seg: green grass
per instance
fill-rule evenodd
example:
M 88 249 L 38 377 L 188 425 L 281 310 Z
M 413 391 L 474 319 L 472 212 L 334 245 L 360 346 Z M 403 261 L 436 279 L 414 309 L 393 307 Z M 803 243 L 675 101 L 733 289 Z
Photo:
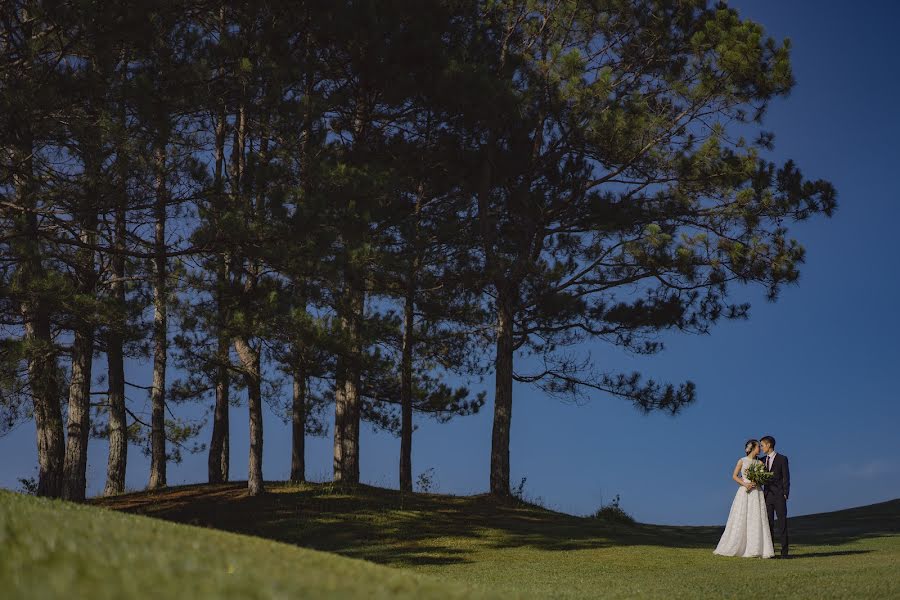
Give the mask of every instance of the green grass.
M 100 555 L 82 559 L 79 549 L 57 556 L 65 535 L 55 532 L 57 542 L 41 542 L 44 564 L 27 557 L 9 571 L 0 563 L 0 590 L 8 589 L 8 581 L 39 581 L 46 586 L 58 585 L 41 580 L 78 581 L 78 576 L 94 580 L 89 564 L 100 571 L 112 556 L 120 569 L 133 572 L 144 568 L 147 587 L 122 587 L 121 598 L 147 588 L 164 573 L 182 573 L 175 580 L 190 579 L 197 588 L 194 597 L 227 597 L 226 591 L 257 589 L 260 597 L 279 597 L 273 590 L 304 590 L 317 597 L 331 590 L 325 581 L 346 586 L 334 595 L 353 595 L 378 589 L 383 595 L 406 593 L 424 598 L 481 593 L 505 597 L 593 598 L 600 597 L 680 597 L 879 598 L 900 597 L 900 500 L 850 510 L 790 519 L 793 560 L 783 561 L 715 557 L 711 554 L 722 529 L 717 527 L 676 527 L 615 523 L 571 516 L 520 503 L 501 503 L 487 496 L 410 495 L 366 486 L 343 490 L 328 484 L 269 484 L 269 493 L 259 498 L 247 498 L 242 483 L 188 486 L 94 501 L 97 505 L 213 529 L 186 528 L 83 507 L 0 494 L 0 532 L 18 522 L 21 536 L 44 537 L 41 527 L 54 521 L 53 531 L 75 531 L 111 546 Z M 345 558 L 362 559 L 397 569 L 386 569 Z M 247 534 L 254 537 L 229 536 L 214 529 Z M 226 574 L 229 563 L 237 566 L 235 573 Z M 313 553 L 303 549 L 323 550 L 332 554 Z M 22 505 L 12 515 L 11 504 Z
M 326 597 L 359 598 L 447 598 L 492 597 L 474 587 L 258 538 L 182 525 L 93 507 L 20 495 L 0 490 L 0 597 L 9 600 L 153 598 L 233 599 Z

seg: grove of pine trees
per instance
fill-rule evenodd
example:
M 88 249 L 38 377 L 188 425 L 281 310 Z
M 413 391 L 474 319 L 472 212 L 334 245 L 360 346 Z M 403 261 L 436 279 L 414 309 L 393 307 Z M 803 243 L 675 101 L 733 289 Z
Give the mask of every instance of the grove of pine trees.
M 360 481 L 360 425 L 364 421 L 400 437 L 399 485 L 411 491 L 414 414 L 445 420 L 493 406 L 492 451 L 485 461 L 492 494 L 509 495 L 513 382 L 529 383 L 556 397 L 619 396 L 642 410 L 677 412 L 696 398 L 691 381 L 670 383 L 607 370 L 573 347 L 596 341 L 638 354 L 659 353 L 664 331 L 708 332 L 721 319 L 746 319 L 750 305 L 739 294 L 760 285 L 771 299 L 797 279 L 805 250 L 789 233 L 790 224 L 835 211 L 836 193 L 828 181 L 805 179 L 792 160 L 778 165 L 765 158 L 774 136 L 760 128 L 769 103 L 793 88 L 789 49 L 724 4 L 697 0 L 413 0 L 76 2 L 63 0 L 1 0 L 0 38 L 0 435 L 23 420 L 34 419 L 39 461 L 38 494 L 84 500 L 88 443 L 102 437 L 109 445 L 104 495 L 123 493 L 128 453 L 136 449 L 150 456 L 149 488 L 167 485 L 167 466 L 198 441 L 208 453 L 208 481 L 229 481 L 230 431 L 239 426 L 250 431 L 248 493 L 263 493 L 263 410 L 276 406 L 292 434 L 290 480 L 305 481 L 305 435 L 333 433 L 333 480 L 352 484 Z M 210 424 L 203 428 L 180 413 L 188 403 L 206 407 Z M 129 377 L 128 360 L 153 365 L 147 385 Z M 494 385 L 481 394 L 452 383 L 491 376 Z M 229 406 L 246 406 L 246 421 L 229 421 Z

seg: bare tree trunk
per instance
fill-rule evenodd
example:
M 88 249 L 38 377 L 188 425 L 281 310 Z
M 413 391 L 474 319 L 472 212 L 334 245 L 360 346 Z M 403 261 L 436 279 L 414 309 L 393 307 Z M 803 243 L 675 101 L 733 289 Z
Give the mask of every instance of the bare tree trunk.
M 294 375 L 292 413 L 292 455 L 290 480 L 296 482 L 306 482 L 305 457 L 305 439 L 307 419 L 307 390 L 308 380 L 305 368 L 299 365 Z M 304 81 L 304 94 L 306 102 L 303 125 L 303 138 L 301 146 L 302 189 L 306 202 L 310 199 L 312 191 L 311 166 L 312 160 L 311 152 L 313 129 L 313 113 L 312 102 L 313 84 L 312 71 L 307 69 Z M 305 60 L 309 61 L 312 55 L 309 7 L 307 5 L 306 20 L 306 45 Z M 306 299 L 302 296 L 299 304 L 306 308 Z
M 400 471 L 399 478 L 401 491 L 412 492 L 412 470 L 411 455 L 413 424 L 412 395 L 412 356 L 414 340 L 413 297 L 415 284 L 410 280 L 408 287 L 404 310 L 404 326 L 401 363 L 401 432 Z
M 265 493 L 262 467 L 263 455 L 263 431 L 261 389 L 261 349 L 250 346 L 249 339 L 241 338 L 235 348 L 240 348 L 239 353 L 245 366 L 245 376 L 247 381 L 250 431 L 250 446 L 248 484 L 248 492 L 251 497 Z M 247 196 L 246 201 L 248 212 L 248 218 L 262 222 L 265 182 L 259 180 L 260 169 L 255 169 L 247 173 L 243 165 L 241 175 L 249 175 L 249 182 L 255 193 Z M 244 283 L 244 294 L 251 299 L 256 295 L 261 268 L 260 258 L 254 256 L 248 261 L 246 277 Z M 268 140 L 267 136 L 268 114 L 264 112 L 259 127 L 258 166 L 264 169 L 268 161 Z M 247 115 L 242 105 L 240 112 L 241 148 L 246 135 Z M 255 314 L 251 319 L 256 320 Z M 255 196 L 256 201 L 251 200 Z
M 90 397 L 95 329 L 93 316 L 77 314 L 72 316 L 75 322 L 72 349 L 68 408 L 67 433 L 63 481 L 63 498 L 79 502 L 85 500 L 86 488 L 87 455 L 90 427 Z M 98 193 L 101 174 L 99 138 L 99 131 L 91 131 L 80 143 L 83 151 L 85 186 L 84 196 L 78 199 L 76 221 L 80 229 L 79 240 L 86 245 L 75 252 L 75 273 L 77 291 L 85 296 L 94 296 L 96 285 L 95 251 L 88 247 L 95 245 L 99 202 Z M 92 120 L 97 116 L 92 114 Z
M 262 470 L 263 448 L 263 424 L 262 419 L 260 351 L 253 347 L 245 334 L 234 336 L 234 346 L 241 363 L 244 377 L 248 392 L 248 404 L 250 443 L 248 467 L 248 493 L 252 496 L 261 495 L 264 491 L 264 483 Z M 232 160 L 234 167 L 234 193 L 240 195 L 246 172 L 246 161 L 245 148 L 247 132 L 247 120 L 246 109 L 243 103 L 238 108 L 238 121 L 235 131 L 235 142 L 232 154 Z M 251 297 L 255 290 L 258 271 L 255 259 L 251 259 L 247 266 L 243 284 L 243 294 L 247 297 Z M 248 209 L 246 218 L 253 218 L 252 202 L 248 199 L 246 203 Z M 243 271 L 244 258 L 240 257 L 235 266 Z
M 41 496 L 61 497 L 64 465 L 64 433 L 60 399 L 60 386 L 56 350 L 51 335 L 49 318 L 43 305 L 39 300 L 22 302 L 21 311 L 24 322 L 24 340 L 28 348 L 28 375 L 33 404 L 37 438 L 39 470 L 37 495 Z
M 230 392 L 230 374 L 226 364 L 230 361 L 229 350 L 229 341 L 227 336 L 220 335 L 217 342 L 218 348 L 217 352 L 219 365 L 217 369 L 213 428 L 208 460 L 208 479 L 210 483 L 216 483 L 227 482 L 229 478 L 229 416 Z
M 229 350 L 231 342 L 225 332 L 228 317 L 226 304 L 227 300 L 226 291 L 228 284 L 228 252 L 224 245 L 224 239 L 218 246 L 216 281 L 217 325 L 217 366 L 215 383 L 216 391 L 213 426 L 208 459 L 208 479 L 210 483 L 228 482 L 229 476 L 229 430 L 230 354 Z M 215 162 L 214 183 L 216 208 L 215 219 L 220 218 L 226 203 L 224 191 L 223 169 L 225 157 L 226 109 L 224 99 L 220 107 L 215 142 Z M 225 13 L 223 7 L 220 11 L 220 33 L 225 31 Z
M 27 122 L 20 126 L 23 132 L 16 146 L 13 161 L 20 166 L 14 177 L 14 184 L 21 211 L 15 214 L 16 229 L 21 233 L 12 245 L 17 259 L 16 285 L 22 290 L 23 296 L 19 307 L 23 322 L 29 386 L 31 392 L 36 429 L 39 467 L 38 496 L 61 497 L 64 466 L 64 433 L 60 397 L 60 386 L 56 347 L 52 338 L 50 319 L 46 301 L 37 290 L 45 274 L 41 253 L 32 158 L 33 142 Z
M 222 478 L 223 482 L 229 481 L 230 459 L 230 443 L 229 418 L 226 417 L 224 421 L 225 432 L 223 441 L 222 452 Z
M 335 379 L 335 413 L 333 433 L 333 481 L 337 482 L 344 481 L 346 476 L 344 470 L 344 444 L 343 440 L 345 432 L 347 417 L 346 413 L 347 407 L 347 401 L 345 395 L 346 385 L 345 381 L 347 368 L 346 359 L 339 355 L 337 359 Z
M 116 252 L 111 258 L 112 276 L 111 295 L 117 311 L 114 321 L 110 323 L 107 335 L 108 403 L 108 428 L 109 448 L 106 483 L 104 489 L 104 496 L 116 495 L 125 492 L 125 483 L 128 443 L 125 396 L 124 357 L 124 334 L 126 327 L 125 257 L 127 225 L 127 210 L 128 152 L 125 140 L 120 138 L 116 152 L 118 175 L 118 195 L 115 212 L 114 245 Z M 123 101 L 120 117 L 120 127 L 125 130 L 125 106 Z
M 126 413 L 123 341 L 123 332 L 125 328 L 124 314 L 116 316 L 115 322 L 111 323 L 107 335 L 108 395 L 108 425 L 109 449 L 106 482 L 103 495 L 110 496 L 125 492 L 125 483 L 128 443 Z M 112 258 L 114 281 L 112 285 L 112 294 L 119 311 L 125 311 L 124 266 L 124 257 L 117 255 Z M 116 224 L 116 249 L 124 249 L 124 234 L 125 225 L 124 210 L 117 209 Z
M 60 386 L 56 350 L 51 336 L 50 323 L 43 305 L 40 301 L 23 301 L 21 308 L 24 324 L 24 339 L 28 348 L 28 373 L 33 403 L 38 448 L 39 476 L 37 492 L 39 496 L 62 497 L 65 448 L 63 422 L 60 401 Z
M 90 325 L 82 325 L 75 331 L 72 354 L 72 368 L 69 392 L 67 431 L 62 497 L 74 501 L 84 501 L 86 492 L 87 447 L 90 427 L 90 400 L 91 366 L 93 350 L 93 336 Z
M 513 329 L 512 310 L 502 291 L 498 295 L 498 311 L 494 411 L 490 473 L 490 489 L 493 494 L 501 496 L 510 496 L 510 480 L 510 434 L 512 399 L 513 365 Z
M 116 329 L 120 323 L 113 323 L 107 338 L 108 382 L 109 386 L 108 403 L 109 415 L 108 419 L 109 447 L 106 484 L 103 492 L 106 497 L 123 493 L 125 489 L 125 481 L 128 445 L 124 385 L 123 337 Z M 118 291 L 114 283 L 114 297 L 124 300 L 124 289 Z M 121 275 L 114 275 L 117 279 Z
M 349 416 L 344 438 L 345 471 L 348 475 L 345 482 L 355 484 L 360 482 L 360 467 L 359 463 L 360 451 L 360 421 L 361 417 L 359 387 L 360 387 L 358 371 L 352 380 L 348 381 L 347 396 L 348 400 Z
M 153 294 L 154 310 L 154 355 L 151 400 L 151 465 L 148 489 L 156 489 L 167 485 L 166 474 L 165 399 L 165 383 L 167 356 L 167 288 L 166 284 L 167 272 L 165 229 L 166 223 L 167 194 L 166 171 L 166 140 L 161 138 L 155 150 L 156 169 L 155 236 L 155 254 L 154 262 L 155 274 Z
M 334 480 L 349 483 L 359 483 L 359 429 L 361 413 L 360 408 L 360 331 L 365 299 L 364 290 L 365 278 L 361 276 L 361 265 L 355 264 L 346 267 L 343 276 L 342 298 L 338 307 L 341 328 L 348 345 L 338 356 L 336 380 L 335 403 Z M 365 91 L 359 91 L 353 124 L 354 144 L 353 154 L 366 146 L 369 106 Z
M 64 462 L 62 498 L 78 502 L 85 500 L 86 485 L 87 451 L 90 427 L 90 389 L 92 373 L 92 360 L 94 340 L 92 325 L 83 323 L 75 332 L 72 350 L 72 362 L 69 392 L 66 448 Z
M 17 263 L 14 283 L 21 296 L 19 309 L 23 322 L 23 339 L 36 428 L 39 467 L 38 496 L 61 497 L 64 462 L 64 434 L 60 398 L 60 387 L 57 351 L 52 335 L 48 302 L 40 293 L 41 282 L 46 276 L 41 253 L 37 208 L 37 194 L 33 156 L 35 149 L 33 133 L 29 119 L 18 122 L 11 144 L 12 148 L 13 181 L 19 210 L 14 213 L 15 228 L 19 234 L 10 243 Z M 17 19 L 21 23 L 22 47 L 25 54 L 23 62 L 30 68 L 32 59 L 33 19 L 26 5 L 17 9 Z M 30 69 L 20 77 L 13 77 L 21 83 L 22 94 L 29 88 L 34 70 Z
M 345 299 L 342 304 L 341 324 L 349 343 L 349 347 L 345 349 L 345 356 L 339 357 L 338 374 L 336 381 L 335 443 L 334 480 L 349 483 L 359 483 L 359 437 L 361 413 L 360 408 L 360 328 L 364 304 L 364 293 L 352 278 L 348 278 L 345 284 Z
M 359 442 L 361 413 L 360 404 L 360 330 L 364 300 L 364 295 L 362 291 L 353 290 L 351 298 L 350 330 L 352 342 L 352 351 L 351 370 L 345 384 L 345 399 L 347 403 L 346 411 L 345 432 L 342 440 L 343 444 L 344 472 L 347 476 L 344 480 L 350 483 L 358 483 L 360 478 L 359 463 L 360 449 Z
M 263 461 L 263 429 L 259 364 L 259 357 L 257 352 L 256 361 L 256 371 L 251 375 L 251 379 L 248 383 L 249 392 L 248 396 L 250 429 L 250 442 L 248 484 L 248 492 L 252 497 L 264 493 L 264 484 L 262 467 Z
M 291 482 L 305 482 L 305 448 L 306 412 L 306 391 L 307 379 L 303 368 L 298 368 L 294 375 L 293 384 L 292 423 L 292 454 L 290 478 Z
M 111 323 L 107 337 L 108 391 L 109 414 L 108 418 L 109 448 L 106 483 L 103 494 L 109 496 L 124 493 L 128 444 L 126 414 L 123 339 L 123 333 L 125 329 L 125 260 L 123 255 L 117 253 L 111 259 L 113 271 L 112 295 L 118 310 L 115 322 Z M 126 225 L 125 206 L 127 199 L 122 196 L 116 209 L 115 238 L 115 249 L 121 253 L 125 248 Z
M 252 497 L 264 493 L 264 486 L 262 469 L 263 449 L 263 430 L 261 396 L 261 385 L 260 354 L 259 350 L 250 345 L 248 341 L 238 335 L 235 339 L 235 349 L 241 361 L 248 392 L 250 436 L 250 444 L 248 482 L 248 492 Z
M 92 365 L 94 342 L 94 325 L 90 317 L 82 318 L 76 316 L 76 326 L 72 348 L 71 373 L 69 392 L 66 450 L 64 462 L 63 489 L 63 498 L 74 501 L 84 501 L 86 493 L 86 480 L 87 454 L 90 426 L 90 391 L 92 380 Z M 81 293 L 92 294 L 95 286 L 94 250 L 82 248 L 77 251 L 77 275 L 80 279 L 79 286 Z M 79 239 L 87 244 L 94 244 L 97 214 L 94 209 L 93 216 L 82 214 L 82 232 Z M 91 204 L 95 198 L 87 198 L 82 201 Z M 87 206 L 86 211 L 93 210 Z
M 420 183 L 414 209 L 415 220 L 409 237 L 412 254 L 410 265 L 407 275 L 407 285 L 404 306 L 403 338 L 401 352 L 401 440 L 399 481 L 401 491 L 412 492 L 412 463 L 411 459 L 413 424 L 412 389 L 412 366 L 415 341 L 415 323 L 414 316 L 416 296 L 418 285 L 418 274 L 421 261 L 421 251 L 419 237 L 419 221 L 421 206 L 424 199 L 424 186 Z

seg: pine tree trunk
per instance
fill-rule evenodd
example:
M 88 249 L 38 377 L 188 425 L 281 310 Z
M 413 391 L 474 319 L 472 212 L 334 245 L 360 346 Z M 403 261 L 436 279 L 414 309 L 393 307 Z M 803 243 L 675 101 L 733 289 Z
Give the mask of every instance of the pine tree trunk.
M 306 410 L 306 377 L 303 369 L 298 369 L 294 376 L 293 383 L 292 424 L 292 454 L 290 478 L 291 482 L 305 482 L 305 450 Z
M 415 323 L 414 316 L 416 296 L 418 285 L 418 273 L 422 259 L 421 243 L 419 237 L 420 213 L 425 191 L 424 186 L 420 182 L 414 209 L 415 220 L 409 237 L 412 254 L 409 270 L 407 274 L 407 286 L 404 305 L 404 313 L 403 336 L 401 354 L 401 439 L 400 462 L 400 490 L 412 492 L 412 462 L 411 458 L 413 425 L 412 389 L 412 366 L 415 341 Z
M 51 335 L 50 323 L 43 305 L 40 301 L 22 301 L 21 312 L 24 323 L 24 339 L 28 348 L 28 378 L 32 396 L 37 438 L 39 471 L 37 495 L 57 498 L 62 496 L 62 489 L 65 451 L 63 421 L 60 403 L 60 386 L 56 350 Z
M 230 376 L 226 365 L 229 360 L 229 344 L 227 337 L 219 335 L 218 343 L 218 363 L 216 381 L 216 394 L 213 427 L 208 459 L 208 479 L 210 483 L 216 483 L 227 482 L 229 478 L 229 450 L 228 446 L 229 434 Z
M 294 377 L 294 383 L 292 413 L 292 448 L 291 481 L 298 482 L 306 482 L 305 457 L 305 436 L 307 420 L 307 393 L 308 379 L 305 367 L 298 367 Z M 303 136 L 301 146 L 301 169 L 303 200 L 309 202 L 311 198 L 313 185 L 311 172 L 313 131 L 313 107 L 312 98 L 314 87 L 312 70 L 307 69 L 304 78 L 304 97 L 305 103 L 303 123 Z M 304 61 L 308 63 L 312 56 L 312 30 L 309 9 L 307 4 L 305 19 L 305 42 L 306 46 Z M 305 297 L 301 297 L 298 303 L 305 311 L 307 302 Z M 338 434 L 336 426 L 335 430 L 336 442 Z
M 292 444 L 291 481 L 298 482 L 306 482 L 305 457 L 305 436 L 307 420 L 307 387 L 308 381 L 305 369 L 300 366 L 295 374 L 294 381 L 292 412 Z M 304 96 L 306 103 L 303 124 L 303 137 L 301 148 L 302 188 L 305 202 L 310 200 L 312 190 L 311 167 L 311 152 L 313 129 L 313 111 L 312 106 L 313 80 L 312 73 L 308 70 L 305 75 Z M 307 5 L 306 20 L 306 44 L 305 61 L 309 61 L 312 55 L 311 42 L 312 37 L 310 23 L 309 9 Z M 306 300 L 304 296 L 299 304 L 306 308 Z M 337 437 L 337 426 L 334 433 Z
M 345 357 L 339 355 L 336 362 L 335 385 L 335 414 L 333 432 L 333 481 L 338 482 L 344 481 L 346 477 L 344 467 L 344 445 L 343 441 L 347 419 L 346 415 L 347 403 L 345 395 L 346 385 L 347 362 Z
M 357 484 L 360 480 L 360 432 L 361 410 L 360 404 L 361 400 L 359 392 L 360 384 L 360 374 L 358 368 L 354 368 L 352 377 L 348 379 L 345 395 L 348 404 L 347 408 L 348 416 L 345 432 L 343 439 L 344 447 L 343 453 L 345 460 L 344 472 L 348 475 L 344 481 L 348 483 Z
M 217 245 L 220 253 L 216 258 L 217 264 L 216 280 L 217 336 L 217 366 L 215 383 L 216 391 L 213 426 L 208 459 L 208 479 L 210 483 L 226 482 L 229 478 L 229 415 L 230 373 L 228 367 L 230 363 L 230 341 L 225 333 L 225 329 L 228 317 L 226 304 L 227 300 L 226 291 L 228 284 L 228 250 L 224 246 L 225 240 L 220 239 Z M 220 107 L 215 142 L 215 159 L 214 184 L 216 209 L 214 214 L 216 219 L 220 218 L 226 208 L 226 201 L 224 191 L 223 168 L 225 157 L 226 109 L 224 99 Z M 220 33 L 225 31 L 225 15 L 223 7 L 220 11 Z
M 106 483 L 104 489 L 104 496 L 111 496 L 124 493 L 128 446 L 124 388 L 123 338 L 115 329 L 120 324 L 113 324 L 107 337 L 107 357 L 109 390 L 108 399 L 108 415 L 109 448 Z M 124 297 L 124 290 L 115 290 L 117 284 L 113 284 L 115 298 Z
M 346 355 L 339 357 L 337 384 L 335 395 L 335 443 L 334 480 L 354 484 L 359 482 L 359 438 L 361 413 L 359 389 L 360 385 L 360 328 L 364 304 L 364 293 L 359 286 L 349 282 L 345 287 L 345 300 L 342 304 L 341 324 L 349 342 L 349 346 L 345 351 Z
M 86 488 L 87 449 L 90 426 L 90 400 L 91 366 L 93 350 L 93 336 L 90 325 L 83 324 L 75 332 L 73 344 L 71 375 L 69 394 L 66 448 L 64 463 L 63 490 L 62 497 L 68 500 L 79 502 L 85 500 Z
M 335 413 L 333 433 L 333 481 L 340 482 L 346 479 L 344 451 L 344 439 L 348 417 L 347 413 L 346 382 L 349 373 L 348 362 L 348 356 L 346 349 L 342 349 L 336 357 L 335 376 Z M 342 328 L 346 327 L 343 314 L 346 310 L 345 306 L 348 289 L 346 284 L 341 292 L 342 297 L 339 301 L 338 311 Z
M 344 286 L 338 312 L 343 333 L 349 345 L 339 354 L 335 398 L 335 480 L 353 484 L 359 483 L 359 436 L 361 411 L 359 390 L 360 384 L 360 331 L 365 297 L 360 265 L 350 265 L 345 268 L 343 282 Z M 367 146 L 368 101 L 364 92 L 360 91 L 357 101 L 353 123 L 354 151 Z M 361 88 L 366 88 L 365 83 L 361 83 Z
M 122 333 L 126 326 L 124 314 L 126 301 L 124 280 L 125 274 L 125 260 L 123 254 L 116 254 L 111 258 L 113 272 L 112 295 L 118 311 L 115 322 L 111 323 L 107 337 L 108 392 L 108 410 L 109 450 L 106 482 L 103 495 L 109 496 L 123 493 L 125 489 L 125 481 L 128 443 L 126 414 L 123 339 Z M 115 247 L 118 252 L 124 251 L 126 229 L 124 204 L 127 200 L 123 196 L 116 210 L 116 232 Z
M 413 427 L 412 392 L 412 362 L 414 339 L 414 311 L 415 277 L 415 265 L 410 272 L 404 308 L 404 322 L 401 364 L 401 432 L 400 471 L 399 478 L 401 491 L 412 492 L 412 465 L 411 456 Z
M 17 251 L 17 285 L 25 292 L 19 308 L 23 323 L 29 387 L 31 392 L 37 439 L 39 471 L 37 492 L 39 496 L 62 497 L 65 449 L 63 421 L 60 400 L 60 386 L 56 347 L 53 341 L 49 316 L 45 301 L 35 290 L 45 276 L 40 247 L 34 184 L 32 176 L 33 164 L 30 139 L 25 141 L 25 149 L 14 158 L 22 165 L 21 174 L 13 176 L 19 204 L 24 209 L 16 215 L 17 229 L 22 233 L 14 247 Z
M 165 176 L 165 159 L 166 147 L 165 140 L 160 140 L 155 151 L 156 171 L 155 233 L 155 252 L 154 265 L 155 273 L 153 293 L 154 311 L 154 326 L 153 331 L 154 353 L 151 400 L 151 465 L 148 489 L 156 489 L 167 485 L 166 476 L 165 401 L 165 381 L 167 357 L 167 328 L 166 281 L 167 271 L 165 231 L 166 221 L 167 191 Z
M 229 418 L 226 418 L 224 422 L 225 430 L 221 455 L 222 457 L 222 478 L 223 482 L 229 481 L 230 461 L 230 441 Z
M 495 394 L 490 473 L 490 489 L 493 494 L 500 496 L 510 496 L 510 434 L 512 399 L 513 365 L 513 332 L 512 311 L 502 292 L 498 295 L 498 313 L 496 355 Z
M 235 337 L 235 349 L 241 361 L 248 393 L 250 436 L 249 468 L 248 475 L 248 492 L 252 497 L 264 493 L 264 488 L 262 468 L 263 450 L 263 430 L 261 396 L 260 351 L 254 348 L 243 337 Z
M 246 355 L 248 350 L 251 368 L 246 370 L 247 378 L 250 431 L 250 450 L 248 484 L 248 492 L 250 496 L 260 495 L 265 492 L 262 468 L 263 452 L 263 423 L 262 419 L 260 350 L 252 347 L 247 340 L 243 341 Z M 268 112 L 263 112 L 259 126 L 259 143 L 257 151 L 258 168 L 250 172 L 250 185 L 255 188 L 255 204 L 247 197 L 248 217 L 258 223 L 264 223 L 263 211 L 265 183 L 260 176 L 268 163 Z M 250 299 L 256 294 L 262 264 L 258 258 L 254 258 L 248 264 L 244 292 Z M 247 117 L 242 106 L 240 119 L 242 132 L 246 129 Z
M 39 469 L 38 496 L 62 497 L 65 449 L 62 413 L 60 403 L 60 387 L 56 348 L 52 336 L 49 315 L 45 302 L 39 294 L 32 291 L 45 276 L 40 250 L 33 184 L 30 175 L 33 170 L 30 146 L 20 159 L 26 176 L 15 176 L 19 204 L 25 209 L 16 217 L 22 233 L 17 277 L 19 286 L 26 292 L 20 306 L 20 312 L 22 316 L 28 368 L 28 377 L 32 398 L 37 437 Z
M 72 350 L 68 408 L 67 433 L 63 481 L 63 498 L 77 502 L 84 501 L 86 494 L 87 455 L 90 427 L 90 397 L 95 328 L 92 316 L 76 314 L 73 318 L 75 322 Z M 95 245 L 98 219 L 98 197 L 101 172 L 98 141 L 99 131 L 80 142 L 83 150 L 86 183 L 84 196 L 78 199 L 76 221 L 80 228 L 79 240 L 86 245 Z M 93 296 L 96 290 L 95 251 L 87 246 L 76 249 L 75 256 L 75 274 L 77 291 L 84 296 Z
M 359 441 L 361 412 L 360 383 L 360 330 L 364 301 L 364 295 L 362 291 L 353 290 L 351 297 L 349 324 L 352 343 L 350 369 L 345 385 L 346 414 L 345 429 L 342 441 L 343 445 L 344 471 L 346 482 L 356 484 L 360 479 L 360 467 L 359 463 L 360 451 Z
M 17 123 L 16 135 L 11 144 L 13 150 L 11 163 L 20 167 L 13 173 L 13 182 L 20 211 L 14 211 L 15 228 L 20 234 L 10 245 L 16 260 L 15 284 L 22 294 L 19 309 L 23 323 L 23 339 L 36 429 L 39 470 L 37 494 L 41 496 L 60 497 L 62 493 L 64 458 L 64 435 L 60 396 L 60 386 L 56 347 L 52 336 L 49 312 L 46 301 L 37 290 L 46 275 L 42 259 L 37 214 L 37 193 L 33 162 L 34 140 L 28 119 Z M 21 7 L 17 16 L 22 27 L 23 48 L 29 53 L 32 48 L 32 19 L 26 7 Z M 22 83 L 22 94 L 30 82 L 27 74 Z M 24 62 L 29 64 L 33 57 L 26 56 Z
M 248 493 L 252 496 L 261 495 L 264 491 L 262 466 L 263 456 L 263 431 L 260 376 L 259 367 L 259 354 L 257 353 L 255 359 L 255 371 L 249 376 L 248 387 L 249 392 L 248 396 L 250 429 L 250 443 L 248 485 Z
M 110 259 L 112 271 L 111 295 L 117 311 L 114 321 L 109 325 L 107 336 L 108 404 L 108 431 L 109 451 L 104 496 L 111 496 L 124 493 L 128 446 L 125 391 L 124 360 L 124 333 L 126 326 L 125 258 L 127 223 L 127 184 L 128 176 L 127 147 L 124 139 L 119 139 L 117 148 L 118 194 L 115 212 L 114 243 L 115 254 Z M 120 126 L 124 132 L 126 123 L 125 106 L 123 102 L 120 112 Z
M 239 335 L 234 337 L 234 346 L 242 367 L 244 378 L 248 392 L 248 405 L 250 442 L 248 468 L 248 495 L 255 496 L 264 494 L 264 483 L 262 470 L 263 432 L 261 397 L 261 376 L 259 351 L 255 349 L 245 337 Z M 234 132 L 234 146 L 232 150 L 233 192 L 239 202 L 246 169 L 245 148 L 247 133 L 247 119 L 245 106 L 242 101 L 238 109 L 237 122 Z M 251 297 L 255 290 L 257 271 L 254 264 L 251 260 L 243 284 L 243 295 Z M 242 272 L 244 263 L 244 258 L 233 258 L 235 268 Z M 252 208 L 247 200 L 248 207 L 247 218 L 252 218 Z

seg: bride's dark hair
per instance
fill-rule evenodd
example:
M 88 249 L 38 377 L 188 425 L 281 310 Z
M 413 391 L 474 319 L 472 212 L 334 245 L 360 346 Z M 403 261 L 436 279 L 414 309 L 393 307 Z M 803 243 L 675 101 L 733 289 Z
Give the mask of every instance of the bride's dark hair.
M 758 446 L 759 442 L 755 439 L 751 439 L 746 442 L 745 447 L 745 455 L 750 455 L 754 447 Z

